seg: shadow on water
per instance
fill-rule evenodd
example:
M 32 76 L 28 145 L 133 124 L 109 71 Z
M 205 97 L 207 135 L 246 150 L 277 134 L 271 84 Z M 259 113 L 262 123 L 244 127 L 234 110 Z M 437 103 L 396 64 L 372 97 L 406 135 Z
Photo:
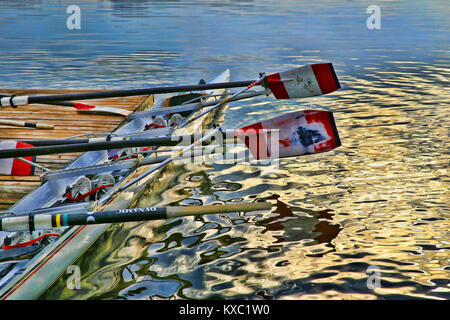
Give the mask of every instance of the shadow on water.
M 298 207 L 291 207 L 279 200 L 279 195 L 274 195 L 264 200 L 277 200 L 275 206 L 276 208 L 271 212 L 279 215 L 267 218 L 257 222 L 256 225 L 265 227 L 263 233 L 271 231 L 283 231 L 283 235 L 274 235 L 278 243 L 293 241 L 298 241 L 306 239 L 310 239 L 309 245 L 320 244 L 324 244 L 332 250 L 330 251 L 307 255 L 310 256 L 322 257 L 325 253 L 336 251 L 332 242 L 342 229 L 339 225 L 332 223 L 332 214 L 333 210 L 329 209 L 318 211 L 311 210 Z M 303 213 L 298 214 L 297 212 Z

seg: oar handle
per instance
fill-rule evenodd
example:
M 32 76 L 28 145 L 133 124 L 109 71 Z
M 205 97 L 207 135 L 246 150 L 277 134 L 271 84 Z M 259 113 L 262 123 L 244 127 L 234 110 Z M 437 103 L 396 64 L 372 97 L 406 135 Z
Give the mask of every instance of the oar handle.
M 21 127 L 27 127 L 41 129 L 54 129 L 54 125 L 41 123 L 36 123 L 20 121 L 12 120 L 0 119 L 0 125 L 7 125 Z

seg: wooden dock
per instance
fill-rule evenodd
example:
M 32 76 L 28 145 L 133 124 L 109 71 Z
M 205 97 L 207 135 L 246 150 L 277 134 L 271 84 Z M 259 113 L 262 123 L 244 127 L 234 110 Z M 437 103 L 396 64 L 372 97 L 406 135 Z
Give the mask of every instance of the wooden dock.
M 17 140 L 60 139 L 82 134 L 97 133 L 110 133 L 120 125 L 125 117 L 118 115 L 78 111 L 71 107 L 36 104 L 25 106 L 20 106 L 16 108 L 8 107 L 0 108 L 0 119 L 15 120 L 48 124 L 54 125 L 54 129 L 44 129 L 28 128 L 0 125 L 0 140 Z M 39 185 L 41 170 L 36 168 L 35 176 L 28 177 L 0 175 L 0 210 L 5 210 Z M 153 96 L 126 97 L 79 101 L 97 106 L 114 107 L 134 111 L 143 110 L 154 103 Z M 80 153 L 38 156 L 37 163 L 51 170 L 62 168 L 76 158 Z M 59 94 L 83 92 L 91 91 L 59 90 L 22 90 L 0 89 L 1 94 L 27 95 L 46 94 Z

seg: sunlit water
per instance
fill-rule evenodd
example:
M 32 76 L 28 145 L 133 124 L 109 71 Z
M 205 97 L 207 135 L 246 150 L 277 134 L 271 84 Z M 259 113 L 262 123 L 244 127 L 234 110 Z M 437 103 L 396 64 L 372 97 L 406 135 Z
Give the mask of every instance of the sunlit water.
M 271 212 L 214 215 L 157 222 L 114 225 L 76 263 L 82 270 L 81 290 L 71 290 L 66 286 L 67 274 L 54 284 L 42 298 L 103 299 L 206 299 L 210 298 L 267 299 L 346 299 L 449 298 L 449 106 L 449 7 L 447 1 L 377 1 L 381 9 L 381 30 L 369 30 L 366 25 L 368 1 L 241 1 L 78 1 L 82 15 L 80 30 L 68 30 L 66 8 L 72 1 L 0 1 L 0 88 L 136 88 L 154 85 L 197 83 L 200 78 L 207 79 L 230 67 L 233 80 L 256 79 L 259 72 L 275 72 L 310 63 L 332 61 L 343 88 L 330 95 L 296 101 L 278 101 L 267 97 L 231 104 L 225 112 L 223 127 L 235 128 L 292 111 L 312 108 L 334 112 L 343 145 L 334 151 L 322 154 L 281 160 L 279 169 L 244 164 L 230 165 L 211 163 L 170 168 L 140 201 L 138 207 L 157 204 L 193 205 L 266 200 L 276 204 Z

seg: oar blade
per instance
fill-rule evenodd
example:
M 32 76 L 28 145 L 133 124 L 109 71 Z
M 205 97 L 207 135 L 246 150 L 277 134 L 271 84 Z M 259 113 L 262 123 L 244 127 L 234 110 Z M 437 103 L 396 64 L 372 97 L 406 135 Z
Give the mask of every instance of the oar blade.
M 267 77 L 267 83 L 269 88 L 277 99 L 283 99 L 302 98 L 327 94 L 339 89 L 340 85 L 332 64 L 330 63 L 320 63 L 303 66 L 283 72 L 272 74 Z
M 78 111 L 83 112 L 102 113 L 115 114 L 123 116 L 127 116 L 131 114 L 133 112 L 128 110 L 119 108 L 102 106 L 96 106 L 82 103 L 74 102 L 72 106 L 78 110 Z
M 80 111 L 83 110 L 90 110 L 96 108 L 96 106 L 88 104 L 76 102 L 72 102 L 74 103 L 71 103 L 73 107 Z
M 247 145 L 254 158 L 258 160 L 263 159 L 283 158 L 329 151 L 339 147 L 341 143 L 332 112 L 311 110 L 305 110 L 291 113 L 244 127 L 236 131 L 236 136 Z
M 0 159 L 0 175 L 21 176 L 34 176 L 34 166 L 19 159 L 15 158 L 8 158 L 6 159 Z M 33 147 L 33 145 L 18 141 L 10 140 L 0 141 L 0 150 L 5 149 L 17 149 L 24 148 Z M 35 162 L 35 157 L 31 156 L 24 158 L 27 160 Z

